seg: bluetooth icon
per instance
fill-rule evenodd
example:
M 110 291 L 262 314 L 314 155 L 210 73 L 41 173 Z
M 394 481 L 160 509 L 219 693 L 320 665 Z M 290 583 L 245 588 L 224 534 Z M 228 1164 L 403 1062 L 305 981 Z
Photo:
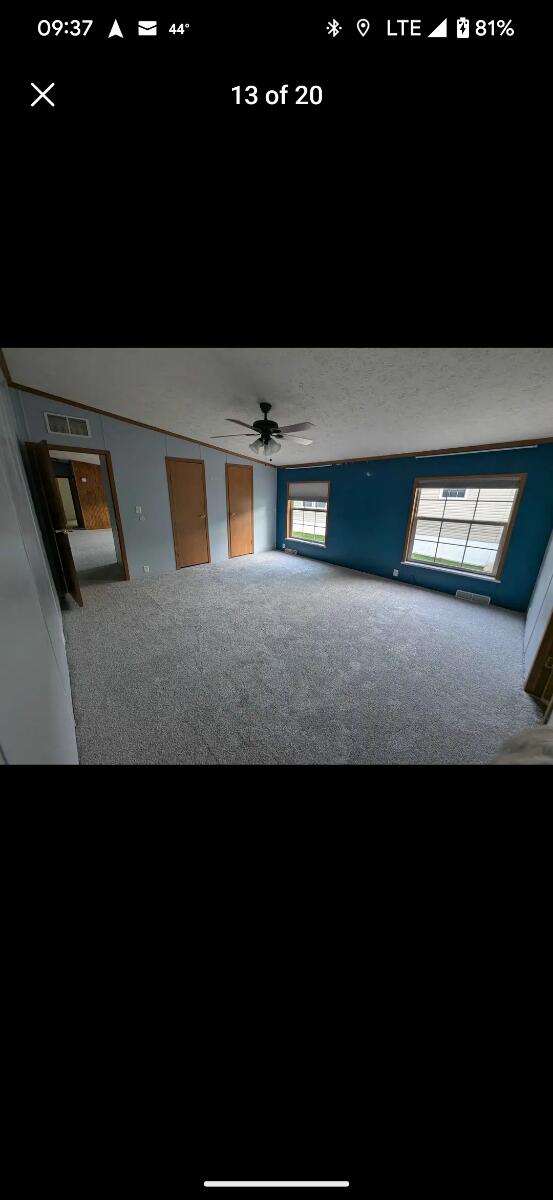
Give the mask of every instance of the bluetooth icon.
M 327 23 L 327 32 L 335 38 L 342 29 L 342 27 L 335 18 Z

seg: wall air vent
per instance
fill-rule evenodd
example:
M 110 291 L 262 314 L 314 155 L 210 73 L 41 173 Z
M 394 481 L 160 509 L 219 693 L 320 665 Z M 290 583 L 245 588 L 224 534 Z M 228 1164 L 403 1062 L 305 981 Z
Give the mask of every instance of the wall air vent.
M 288 554 L 294 555 L 298 556 L 298 552 L 296 549 L 290 548 L 285 548 L 285 553 Z
M 490 598 L 491 597 L 463 590 L 457 590 L 455 594 L 457 598 L 474 603 L 485 605 L 490 605 Z
M 44 414 L 47 431 L 53 434 L 87 438 L 91 438 L 90 428 L 88 420 L 62 414 L 45 412 Z

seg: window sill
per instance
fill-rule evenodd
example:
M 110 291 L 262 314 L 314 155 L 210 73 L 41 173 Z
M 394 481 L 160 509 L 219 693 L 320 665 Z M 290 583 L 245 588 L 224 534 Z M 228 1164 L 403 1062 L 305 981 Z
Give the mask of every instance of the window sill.
M 400 565 L 435 571 L 442 573 L 452 574 L 464 578 L 472 578 L 486 581 L 492 583 L 498 584 L 502 581 L 495 577 L 478 573 L 465 571 L 429 564 L 416 562 L 408 560 L 403 560 Z
M 316 541 L 312 541 L 309 539 L 294 538 L 290 537 L 286 537 L 285 542 L 292 541 L 298 544 L 312 546 L 316 546 L 325 549 L 327 544 L 322 542 Z

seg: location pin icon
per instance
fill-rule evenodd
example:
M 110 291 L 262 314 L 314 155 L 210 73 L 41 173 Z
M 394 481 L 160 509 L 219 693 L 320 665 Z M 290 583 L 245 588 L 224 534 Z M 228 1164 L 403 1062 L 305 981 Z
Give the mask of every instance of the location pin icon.
M 363 38 L 368 32 L 370 27 L 370 23 L 368 19 L 361 18 L 357 23 L 357 28 L 359 33 Z

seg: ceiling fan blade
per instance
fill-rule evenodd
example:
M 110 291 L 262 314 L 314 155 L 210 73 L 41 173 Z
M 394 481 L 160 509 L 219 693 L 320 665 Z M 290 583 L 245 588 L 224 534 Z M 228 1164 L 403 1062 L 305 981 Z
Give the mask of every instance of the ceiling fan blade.
M 313 426 L 312 422 L 307 421 L 302 423 L 293 424 L 288 426 L 279 426 L 280 432 L 285 433 L 297 432 L 305 430 Z
M 313 440 L 300 437 L 293 435 L 284 435 L 286 440 L 292 440 L 297 443 L 305 446 L 313 444 Z
M 240 436 L 241 437 L 250 436 L 245 434 L 229 434 L 227 435 L 211 435 L 211 440 L 218 440 L 227 438 Z
M 244 427 L 249 430 L 256 432 L 253 426 L 245 423 L 239 420 L 231 418 L 225 418 L 230 422 L 238 424 Z

